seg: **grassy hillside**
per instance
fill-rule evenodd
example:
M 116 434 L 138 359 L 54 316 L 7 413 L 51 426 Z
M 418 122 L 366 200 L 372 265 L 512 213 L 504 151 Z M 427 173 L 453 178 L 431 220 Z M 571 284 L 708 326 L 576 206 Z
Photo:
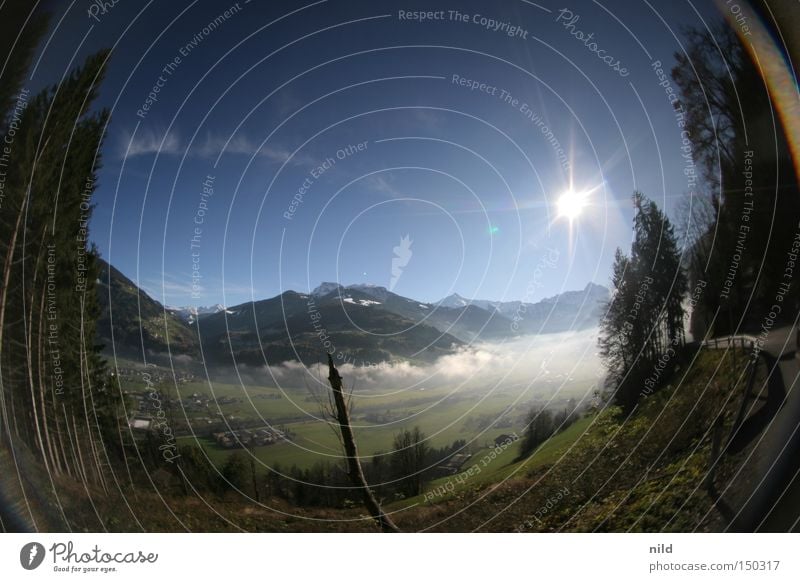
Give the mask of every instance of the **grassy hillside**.
M 475 456 L 499 434 L 515 432 L 521 433 L 522 419 L 531 406 L 530 400 L 512 392 L 482 393 L 476 390 L 458 390 L 453 394 L 454 386 L 443 384 L 434 389 L 394 392 L 383 394 L 367 393 L 354 395 L 352 417 L 360 454 L 366 456 L 391 449 L 393 437 L 402 429 L 417 426 L 429 437 L 429 444 L 434 447 L 446 446 L 458 439 L 468 440 Z M 337 436 L 329 424 L 316 419 L 321 415 L 317 401 L 310 396 L 307 389 L 248 388 L 247 392 L 232 384 L 214 383 L 214 396 L 236 398 L 236 402 L 218 407 L 233 424 L 239 419 L 261 417 L 276 426 L 287 427 L 293 441 L 254 449 L 253 453 L 264 465 L 273 466 L 277 463 L 284 467 L 295 465 L 301 468 L 308 468 L 318 461 L 337 461 L 342 455 Z M 217 466 L 222 465 L 235 450 L 221 448 L 208 438 L 183 437 L 182 444 L 199 443 Z M 208 384 L 188 383 L 180 387 L 181 397 L 193 393 L 209 393 Z M 498 420 L 511 405 L 508 415 L 512 426 L 489 427 L 491 421 Z
M 522 460 L 516 460 L 519 454 L 521 439 L 506 447 L 485 447 L 476 451 L 470 459 L 462 468 L 461 474 L 437 479 L 431 482 L 426 488 L 426 494 L 421 495 L 394 503 L 388 509 L 397 510 L 421 504 L 434 504 L 453 499 L 465 499 L 472 493 L 508 480 L 524 477 L 536 468 L 553 464 L 570 449 L 595 419 L 595 414 L 590 414 L 574 423 L 562 432 L 558 433 L 534 451 L 532 455 Z
M 197 354 L 197 341 L 195 332 L 176 316 L 165 310 L 161 304 L 150 297 L 118 270 L 101 259 L 99 260 L 101 271 L 98 286 L 98 295 L 101 311 L 97 324 L 97 332 L 100 340 L 108 351 L 112 346 L 112 336 L 115 349 L 124 353 L 141 353 L 142 342 L 146 350 L 157 352 L 167 352 L 168 345 L 173 354 Z
M 521 475 L 499 485 L 488 483 L 491 472 L 468 480 L 460 491 L 417 506 L 397 517 L 407 529 L 430 529 L 444 531 L 668 531 L 719 531 L 726 523 L 704 488 L 703 481 L 709 465 L 711 445 L 711 428 L 719 410 L 723 416 L 723 434 L 727 436 L 740 405 L 742 385 L 737 383 L 744 366 L 744 354 L 738 353 L 735 370 L 731 356 L 720 350 L 701 352 L 683 379 L 673 378 L 673 384 L 645 399 L 633 415 L 625 419 L 618 408 L 608 408 L 560 435 L 561 443 L 553 441 L 543 446 L 523 467 L 498 469 L 492 476 Z M 740 454 L 725 456 L 717 473 L 720 486 L 741 462 Z M 676 373 L 683 376 L 684 368 Z

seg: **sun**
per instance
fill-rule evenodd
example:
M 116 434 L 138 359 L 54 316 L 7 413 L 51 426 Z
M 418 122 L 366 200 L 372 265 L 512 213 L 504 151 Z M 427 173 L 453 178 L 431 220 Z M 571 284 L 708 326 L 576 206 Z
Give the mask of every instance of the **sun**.
M 558 216 L 567 218 L 570 222 L 578 218 L 588 203 L 586 193 L 569 190 L 560 196 L 557 202 Z

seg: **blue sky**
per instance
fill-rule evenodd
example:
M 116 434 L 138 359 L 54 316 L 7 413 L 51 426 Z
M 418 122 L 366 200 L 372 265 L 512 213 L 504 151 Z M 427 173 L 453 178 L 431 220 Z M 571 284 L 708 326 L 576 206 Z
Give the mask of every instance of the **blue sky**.
M 607 285 L 614 249 L 630 245 L 630 193 L 638 188 L 670 211 L 688 189 L 675 115 L 651 63 L 659 59 L 669 70 L 683 27 L 717 17 L 712 5 L 703 3 L 575 2 L 568 6 L 546 2 L 348 2 L 332 0 L 320 2 L 170 2 L 120 2 L 91 19 L 85 2 L 55 9 L 54 30 L 31 81 L 33 87 L 50 82 L 94 50 L 114 46 L 99 104 L 111 108 L 91 233 L 103 256 L 157 299 L 169 305 L 233 304 L 273 296 L 286 289 L 307 290 L 322 281 L 391 285 L 394 250 L 405 235 L 411 239 L 410 254 L 393 286 L 396 293 L 431 302 L 453 292 L 469 297 L 535 300 L 594 282 Z M 591 191 L 587 208 L 573 225 L 555 214 L 555 200 L 570 187 Z M 401 18 L 399 11 L 440 11 L 443 19 L 420 22 Z M 624 76 L 597 56 L 600 49 L 627 70 Z M 452 19 L 450 10 L 459 10 L 468 20 Z M 513 36 L 503 33 L 514 25 L 520 32 Z M 143 107 L 156 86 L 156 100 Z M 467 80 L 486 87 L 470 90 Z M 234 5 L 228 18 L 217 18 Z

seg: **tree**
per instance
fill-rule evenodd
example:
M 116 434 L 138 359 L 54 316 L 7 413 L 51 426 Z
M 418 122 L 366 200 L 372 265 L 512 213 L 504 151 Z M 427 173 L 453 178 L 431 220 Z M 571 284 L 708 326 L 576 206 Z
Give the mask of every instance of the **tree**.
M 348 475 L 355 487 L 361 492 L 365 506 L 373 518 L 379 525 L 384 532 L 398 532 L 399 530 L 392 520 L 382 509 L 366 480 L 359 459 L 355 440 L 350 422 L 348 405 L 345 400 L 342 385 L 342 378 L 335 366 L 332 357 L 328 354 L 329 375 L 328 379 L 331 385 L 333 403 L 332 407 L 335 411 L 335 417 L 338 423 L 347 464 Z
M 229 456 L 222 468 L 221 475 L 230 488 L 234 488 L 240 491 L 248 491 L 252 482 L 251 479 L 251 473 L 249 465 L 243 454 L 238 451 Z
M 600 326 L 599 344 L 601 357 L 607 369 L 606 383 L 618 404 L 628 411 L 632 410 L 642 394 L 646 378 L 651 375 L 657 362 L 667 360 L 674 363 L 685 340 L 683 300 L 687 291 L 687 279 L 682 267 L 680 251 L 671 222 L 655 203 L 639 192 L 634 192 L 632 199 L 635 211 L 633 225 L 634 235 L 629 258 L 618 248 L 612 270 L 613 293 Z
M 692 286 L 702 283 L 705 287 L 693 310 L 692 328 L 703 332 L 711 323 L 715 334 L 735 333 L 740 328 L 757 329 L 768 306 L 773 303 L 786 263 L 786 257 L 800 220 L 800 200 L 794 166 L 785 133 L 772 103 L 770 91 L 761 74 L 760 63 L 755 62 L 731 26 L 721 22 L 709 28 L 690 28 L 685 31 L 684 53 L 676 53 L 672 76 L 680 92 L 680 101 L 676 107 L 685 124 L 685 134 L 691 142 L 691 158 L 700 166 L 704 192 L 691 194 L 693 202 L 702 197 L 706 201 L 692 206 L 696 211 L 685 218 L 705 226 L 703 232 L 694 234 L 690 250 L 697 257 L 688 264 Z M 800 286 L 793 284 L 784 298 L 785 304 L 797 304 Z M 786 309 L 780 314 L 784 319 L 793 320 L 794 310 Z M 710 206 L 713 213 L 712 221 L 706 215 Z
M 420 495 L 427 480 L 428 457 L 430 452 L 426 437 L 416 425 L 411 431 L 404 429 L 394 437 L 391 461 L 394 478 L 399 481 L 400 488 L 404 494 L 410 497 Z
M 3 73 L 2 105 L 6 108 L 0 130 L 4 147 L 2 212 L 0 216 L 0 398 L 3 438 L 31 444 L 50 475 L 66 474 L 107 487 L 105 481 L 111 462 L 103 439 L 118 438 L 117 413 L 119 398 L 95 344 L 97 253 L 87 242 L 101 143 L 109 113 L 91 110 L 109 53 L 96 54 L 56 85 L 31 96 L 19 85 L 46 18 L 34 13 L 32 33 L 20 26 L 23 43 L 16 57 L 8 57 Z
M 9 120 L 8 115 L 13 109 L 36 49 L 49 24 L 50 14 L 32 7 L 29 3 L 9 2 L 2 5 L 2 18 L 0 18 L 0 55 L 5 55 L 0 61 L 0 123 L 1 133 L 6 134 Z
M 7 55 L 0 68 L 0 143 L 4 144 L 0 161 L 0 257 L 2 264 L 0 287 L 0 367 L 3 364 L 2 356 L 9 291 L 8 287 L 11 280 L 12 256 L 10 250 L 9 238 L 14 232 L 18 233 L 23 216 L 19 209 L 21 195 L 18 176 L 15 172 L 14 156 L 18 155 L 22 141 L 17 135 L 21 127 L 20 123 L 26 102 L 23 82 L 36 48 L 46 29 L 49 19 L 48 15 L 20 3 L 4 7 L 0 21 L 0 42 L 5 50 L 1 54 Z M 14 422 L 14 436 L 19 436 L 17 419 L 14 415 L 14 394 L 12 390 L 15 378 L 0 368 L 0 441 L 12 442 L 11 428 Z
M 530 410 L 526 419 L 526 425 L 520 448 L 519 459 L 526 458 L 531 454 L 543 443 L 552 436 L 556 428 L 552 414 L 549 410 L 535 407 Z
M 630 259 L 617 247 L 613 264 L 611 281 L 612 287 L 612 295 L 600 324 L 601 333 L 598 340 L 601 358 L 607 370 L 607 383 L 614 385 L 620 383 L 629 365 L 632 350 L 630 338 L 631 324 L 627 321 L 632 305 L 633 294 L 629 293 L 630 281 L 626 279 Z
M 210 461 L 207 455 L 199 446 L 181 446 L 179 453 L 180 457 L 180 461 L 179 465 L 182 479 L 189 485 L 191 491 L 221 493 L 228 485 L 221 481 L 220 474 Z
M 669 345 L 682 345 L 685 340 L 682 302 L 687 290 L 687 280 L 681 264 L 681 254 L 671 222 L 653 201 L 649 200 L 640 192 L 634 192 L 633 199 L 635 209 L 634 236 L 631 252 L 632 277 L 640 283 L 638 300 L 642 302 L 643 309 L 636 316 L 649 323 L 650 332 L 643 341 L 648 359 L 652 360 L 665 352 Z M 648 283 L 647 293 L 642 293 L 644 282 Z
M 715 238 L 715 226 L 717 219 L 717 209 L 713 204 L 709 197 L 688 192 L 680 201 L 676 210 L 676 225 L 680 226 L 682 241 L 683 266 L 687 276 L 688 286 L 691 291 L 691 317 L 689 323 L 689 330 L 695 340 L 701 340 L 708 333 L 711 322 L 711 317 L 717 304 L 718 297 L 707 289 L 712 281 L 722 281 L 724 276 L 720 263 L 714 264 L 709 261 Z

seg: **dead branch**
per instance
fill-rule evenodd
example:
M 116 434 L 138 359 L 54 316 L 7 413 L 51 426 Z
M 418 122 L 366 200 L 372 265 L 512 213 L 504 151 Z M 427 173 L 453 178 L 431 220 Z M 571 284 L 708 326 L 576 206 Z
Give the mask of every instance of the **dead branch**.
M 342 378 L 334 365 L 331 355 L 328 355 L 329 375 L 328 379 L 331 385 L 338 423 L 340 428 L 347 464 L 349 476 L 354 485 L 362 491 L 364 503 L 370 514 L 377 521 L 383 532 L 396 532 L 400 531 L 388 515 L 384 513 L 381 507 L 367 483 L 362 470 L 358 456 L 354 437 L 350 422 L 348 408 L 342 389 Z

